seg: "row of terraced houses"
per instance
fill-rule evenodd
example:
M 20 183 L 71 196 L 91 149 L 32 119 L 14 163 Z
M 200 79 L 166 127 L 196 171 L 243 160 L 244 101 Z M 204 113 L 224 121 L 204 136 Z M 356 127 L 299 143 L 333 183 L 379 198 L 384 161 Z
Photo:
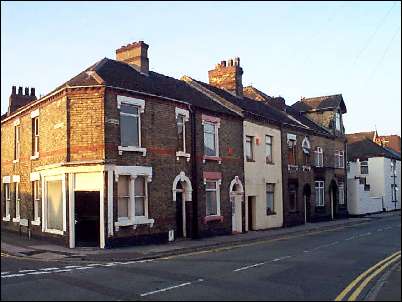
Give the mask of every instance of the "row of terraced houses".
M 1 119 L 1 177 L 2 183 L 1 206 L 2 228 L 11 231 L 28 231 L 33 235 L 71 247 L 95 245 L 101 248 L 157 242 L 166 242 L 182 238 L 195 238 L 290 226 L 311 222 L 347 217 L 345 154 L 346 144 L 342 115 L 347 111 L 342 95 L 304 98 L 289 106 L 282 97 L 272 97 L 251 86 L 243 87 L 240 58 L 220 62 L 208 72 L 209 84 L 186 76 L 177 79 L 149 70 L 148 45 L 141 41 L 116 49 L 116 60 L 104 58 L 43 97 L 36 98 L 34 89 L 12 88 L 8 111 Z

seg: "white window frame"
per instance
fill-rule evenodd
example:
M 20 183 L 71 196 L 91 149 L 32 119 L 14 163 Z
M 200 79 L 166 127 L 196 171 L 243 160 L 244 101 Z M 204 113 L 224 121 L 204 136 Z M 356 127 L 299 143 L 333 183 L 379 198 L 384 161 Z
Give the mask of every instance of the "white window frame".
M 64 232 L 66 232 L 66 197 L 65 178 L 65 174 L 60 175 L 48 176 L 42 178 L 42 221 L 43 219 L 42 227 L 42 231 L 45 232 L 60 235 L 64 235 Z M 49 229 L 47 225 L 48 223 L 47 219 L 48 215 L 46 211 L 48 207 L 47 192 L 47 182 L 55 181 L 59 181 L 60 179 L 62 183 L 62 204 L 63 210 L 62 208 L 63 214 L 63 230 Z
M 336 150 L 335 153 L 335 168 L 344 168 L 344 151 Z
M 21 149 L 21 134 L 20 121 L 18 118 L 14 123 L 14 158 L 13 163 L 15 163 L 19 162 L 20 155 Z
M 209 215 L 205 212 L 205 216 L 208 217 L 219 217 L 221 216 L 220 199 L 220 193 L 221 179 L 215 180 L 208 179 L 204 179 L 205 191 L 206 192 L 211 191 L 215 191 L 216 193 L 216 203 L 217 213 L 215 214 Z M 215 183 L 215 189 L 207 189 L 207 182 L 211 182 Z M 205 211 L 206 211 L 207 211 L 207 204 L 206 202 Z M 206 195 L 205 197 L 205 202 L 206 200 Z
M 188 162 L 190 159 L 190 154 L 186 152 L 186 128 L 185 124 L 189 121 L 189 111 L 181 108 L 176 107 L 175 110 L 176 124 L 176 128 L 177 126 L 177 119 L 179 116 L 183 116 L 183 143 L 182 150 L 180 150 L 176 151 L 176 156 L 178 161 L 180 157 L 186 157 Z
M 204 122 L 202 123 L 204 127 L 203 126 L 204 144 L 204 156 L 215 157 L 219 157 L 219 130 L 218 132 L 219 127 L 219 123 L 215 122 L 206 121 L 202 121 Z M 208 125 L 206 124 L 212 125 L 214 128 L 215 147 L 215 155 L 209 155 L 205 154 L 205 125 Z
M 274 163 L 273 156 L 273 140 L 274 140 L 272 135 L 265 135 L 265 154 L 266 164 L 272 164 Z M 271 159 L 269 162 L 267 159 L 267 146 L 269 146 L 271 154 Z M 267 142 L 268 136 L 270 139 L 270 143 Z
M 338 110 L 337 112 L 336 110 L 335 117 L 335 128 L 337 131 L 341 131 L 341 115 Z
M 138 138 L 139 146 L 123 146 L 119 145 L 118 148 L 119 154 L 122 155 L 123 151 L 139 152 L 143 153 L 143 156 L 146 156 L 146 148 L 142 147 L 141 132 L 141 114 L 145 112 L 145 100 L 119 95 L 117 97 L 117 108 L 120 110 L 119 115 L 125 115 L 138 117 Z M 138 107 L 138 115 L 135 114 L 123 113 L 120 111 L 121 105 L 122 103 Z M 121 127 L 120 122 L 119 120 L 120 130 L 120 134 L 121 132 Z M 121 139 L 120 142 L 121 144 Z
M 323 167 L 324 158 L 323 154 L 323 150 L 322 148 L 318 146 L 314 151 L 315 157 L 314 159 L 315 167 Z
M 33 206 L 34 214 L 33 218 L 35 218 L 31 221 L 31 225 L 40 225 L 41 223 L 41 219 L 39 209 L 39 204 L 41 203 L 40 188 L 40 173 L 36 172 L 32 172 L 30 175 L 30 179 L 32 188 L 32 194 Z M 38 186 L 37 195 L 38 199 L 35 199 L 35 182 L 37 182 Z
M 246 135 L 245 138 L 245 147 L 244 149 L 245 153 L 245 157 L 246 161 L 255 161 L 254 148 L 255 150 L 254 145 L 255 137 L 250 135 Z M 247 156 L 247 146 L 248 142 L 247 141 L 249 137 L 250 139 L 250 148 L 251 156 L 249 159 Z
M 114 170 L 115 174 L 115 181 L 118 182 L 119 176 L 122 175 L 126 175 L 130 176 L 129 189 L 130 198 L 129 201 L 128 213 L 129 217 L 117 217 L 117 221 L 115 223 L 115 230 L 118 231 L 120 227 L 125 226 L 133 226 L 134 229 L 136 229 L 138 225 L 147 224 L 153 227 L 154 223 L 154 219 L 149 218 L 149 200 L 148 183 L 152 181 L 152 168 L 143 166 L 116 166 Z M 135 179 L 138 177 L 145 177 L 145 187 L 144 210 L 145 216 L 135 216 Z
M 11 183 L 11 177 L 9 176 L 4 176 L 3 179 L 3 184 L 5 192 L 5 217 L 3 217 L 3 221 L 10 221 L 11 217 L 10 213 L 11 197 L 11 187 L 10 189 Z
M 128 195 L 126 196 L 121 196 L 119 190 L 119 189 L 117 189 L 118 199 L 123 198 L 128 198 L 127 205 L 127 216 L 120 216 L 120 214 L 118 210 L 117 212 L 117 217 L 118 221 L 122 223 L 126 222 L 127 224 L 131 219 L 132 221 L 132 209 L 131 205 L 132 201 L 131 199 L 132 191 L 132 183 L 131 185 L 132 180 L 132 176 L 130 175 L 118 175 L 121 176 L 127 176 L 128 178 Z M 117 187 L 118 188 L 119 188 L 119 183 Z M 118 181 L 120 181 L 120 176 L 119 179 Z M 118 203 L 120 202 L 118 201 L 117 201 Z
M 20 221 L 20 206 L 21 202 L 20 191 L 20 178 L 18 175 L 14 175 L 12 178 L 14 184 L 15 192 L 15 218 L 13 218 L 13 222 L 15 222 L 19 223 Z
M 345 197 L 344 184 L 343 182 L 339 182 L 338 188 L 339 196 L 339 203 L 340 205 L 344 205 L 345 203 Z
M 39 109 L 37 109 L 31 112 L 31 118 L 33 121 L 33 127 L 32 129 L 33 133 L 32 137 L 34 138 L 33 146 L 34 146 L 33 154 L 31 156 L 31 160 L 34 160 L 39 158 Z M 37 121 L 37 123 L 34 122 Z
M 315 181 L 315 199 L 316 207 L 324 207 L 325 205 L 325 182 L 323 181 Z M 317 198 L 318 196 L 318 200 Z

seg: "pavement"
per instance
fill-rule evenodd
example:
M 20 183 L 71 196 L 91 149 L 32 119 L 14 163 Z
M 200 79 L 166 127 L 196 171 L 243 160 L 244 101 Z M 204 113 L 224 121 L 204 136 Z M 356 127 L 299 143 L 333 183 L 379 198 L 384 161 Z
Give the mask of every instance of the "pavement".
M 219 236 L 194 240 L 195 239 L 179 240 L 171 243 L 154 245 L 148 245 L 119 248 L 106 249 L 94 248 L 80 248 L 70 249 L 66 247 L 49 243 L 43 240 L 34 238 L 28 239 L 25 235 L 21 236 L 16 233 L 5 232 L 1 231 L 1 249 L 2 255 L 6 255 L 48 261 L 56 260 L 71 261 L 129 261 L 151 259 L 187 253 L 198 252 L 213 248 L 219 248 L 239 246 L 243 244 L 267 240 L 273 240 L 285 236 L 331 229 L 345 226 L 358 224 L 367 222 L 371 220 L 384 218 L 396 215 L 400 215 L 400 211 L 370 215 L 366 217 L 360 217 L 313 223 L 286 228 L 282 228 L 259 231 L 250 231 L 246 233 L 233 235 Z
M 269 235 L 256 238 L 257 234 L 247 238 L 252 241 L 241 240 L 237 245 L 229 245 L 219 248 L 204 249 L 204 251 L 139 261 L 88 262 L 78 261 L 74 263 L 62 259 L 55 262 L 35 260 L 31 257 L 1 257 L 1 299 L 9 301 L 38 300 L 56 301 L 61 300 L 104 300 L 130 301 L 137 300 L 158 301 L 163 300 L 180 301 L 200 300 L 205 301 L 218 300 L 331 301 L 347 288 L 346 301 L 353 294 L 357 295 L 356 300 L 366 300 L 373 293 L 374 300 L 400 300 L 400 271 L 391 269 L 391 264 L 367 284 L 363 283 L 374 275 L 374 270 L 355 286 L 350 286 L 362 273 L 376 266 L 396 253 L 400 260 L 401 240 L 401 218 L 399 212 L 391 215 L 373 216 L 355 220 L 350 219 L 306 226 L 252 233 Z M 184 242 L 178 242 L 168 246 L 182 246 Z M 104 252 L 117 252 L 112 249 Z M 315 231 L 313 226 L 320 226 Z

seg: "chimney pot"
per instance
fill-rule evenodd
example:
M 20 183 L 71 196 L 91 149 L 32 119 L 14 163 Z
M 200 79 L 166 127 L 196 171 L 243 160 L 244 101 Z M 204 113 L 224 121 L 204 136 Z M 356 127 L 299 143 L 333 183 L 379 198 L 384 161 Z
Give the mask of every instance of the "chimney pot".
M 214 86 L 218 88 L 225 89 L 229 91 L 237 96 L 242 97 L 243 93 L 242 76 L 243 72 L 242 68 L 239 66 L 240 60 L 237 56 L 235 59 L 230 59 L 226 61 L 221 61 L 215 69 L 208 71 L 209 80 L 209 84 Z M 237 68 L 233 68 L 221 69 L 223 67 L 229 67 L 232 66 L 237 66 Z
M 22 95 L 22 88 L 23 87 L 19 86 L 18 91 L 18 95 Z
M 15 95 L 16 93 L 16 86 L 12 86 L 12 95 Z
M 31 88 L 31 94 L 29 95 L 34 96 L 35 96 L 35 88 Z
M 29 87 L 25 87 L 24 95 L 28 96 L 29 94 Z

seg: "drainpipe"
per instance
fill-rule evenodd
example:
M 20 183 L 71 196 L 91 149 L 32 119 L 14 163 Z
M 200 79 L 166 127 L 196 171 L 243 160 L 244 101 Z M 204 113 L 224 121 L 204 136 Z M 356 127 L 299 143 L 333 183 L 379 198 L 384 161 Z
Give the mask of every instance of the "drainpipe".
M 191 167 L 191 180 L 193 188 L 192 196 L 193 210 L 192 229 L 193 227 L 192 237 L 195 239 L 199 238 L 198 225 L 198 177 L 198 173 L 196 151 L 196 109 L 190 105 L 189 108 L 190 113 L 191 129 L 191 156 L 192 160 Z

